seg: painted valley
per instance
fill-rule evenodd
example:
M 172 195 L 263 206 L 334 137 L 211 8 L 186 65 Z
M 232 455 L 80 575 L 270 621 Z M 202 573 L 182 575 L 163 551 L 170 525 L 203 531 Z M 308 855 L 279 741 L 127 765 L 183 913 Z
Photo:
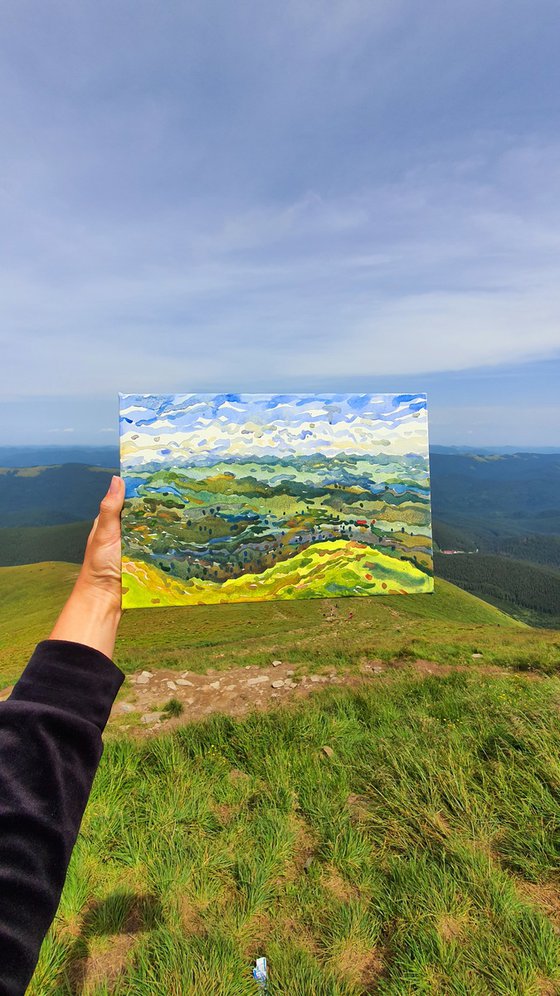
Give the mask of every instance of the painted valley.
M 120 395 L 121 474 L 127 483 L 123 518 L 123 607 L 220 603 L 258 600 L 421 593 L 433 591 L 432 554 L 426 400 L 424 395 Z

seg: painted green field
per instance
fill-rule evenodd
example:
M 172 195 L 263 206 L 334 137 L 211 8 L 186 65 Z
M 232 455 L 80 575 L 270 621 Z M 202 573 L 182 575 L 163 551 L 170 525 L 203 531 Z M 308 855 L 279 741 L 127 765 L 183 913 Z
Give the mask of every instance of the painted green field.
M 428 463 L 422 456 L 357 456 L 348 454 L 303 456 L 293 455 L 289 459 L 253 457 L 182 467 L 123 467 L 127 493 L 123 516 L 123 606 L 127 608 L 157 604 L 213 604 L 217 602 L 413 592 L 432 590 L 432 552 Z M 371 551 L 369 570 L 362 571 L 362 549 Z
M 532 630 L 449 584 L 436 580 L 435 592 L 410 598 L 342 598 L 139 609 L 124 613 L 115 658 L 127 674 L 142 667 L 225 671 L 237 665 L 268 664 L 275 656 L 306 671 L 349 671 L 372 658 L 402 663 L 380 681 L 372 677 L 356 689 L 326 689 L 295 706 L 233 719 L 222 716 L 178 727 L 174 732 L 142 739 L 111 727 L 55 921 L 43 946 L 29 996 L 258 996 L 250 971 L 257 955 L 269 958 L 270 996 L 408 996 L 433 993 L 439 996 L 551 996 L 559 990 L 560 868 L 559 832 L 560 738 L 560 632 Z M 0 664 L 5 682 L 17 676 L 37 639 L 46 636 L 77 572 L 74 565 L 46 564 L 0 569 Z M 405 664 L 418 658 L 468 668 L 422 678 Z

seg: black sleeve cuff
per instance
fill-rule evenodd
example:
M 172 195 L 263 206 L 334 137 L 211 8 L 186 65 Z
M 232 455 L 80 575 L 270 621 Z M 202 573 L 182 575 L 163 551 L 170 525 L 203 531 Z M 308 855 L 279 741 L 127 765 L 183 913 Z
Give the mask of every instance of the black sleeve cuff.
M 103 732 L 116 695 L 124 680 L 124 674 L 108 656 L 93 648 L 77 642 L 53 639 L 39 642 L 21 676 L 15 685 L 10 696 L 10 700 L 21 700 L 56 707 L 95 724 Z

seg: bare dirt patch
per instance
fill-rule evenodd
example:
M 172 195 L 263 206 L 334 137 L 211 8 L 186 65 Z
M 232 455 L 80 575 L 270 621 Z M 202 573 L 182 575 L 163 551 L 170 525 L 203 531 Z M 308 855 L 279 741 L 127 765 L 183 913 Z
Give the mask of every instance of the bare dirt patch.
M 340 902 L 347 903 L 359 897 L 360 891 L 354 886 L 342 877 L 338 871 L 333 866 L 328 866 L 324 871 L 322 883 L 325 888 Z
M 448 943 L 460 939 L 463 932 L 463 926 L 459 920 L 449 915 L 444 915 L 439 920 L 437 926 L 438 933 L 442 940 Z
M 106 950 L 77 959 L 71 963 L 68 969 L 68 977 L 71 991 L 73 996 L 90 994 L 102 983 L 111 988 L 125 969 L 128 954 L 136 940 L 134 934 L 121 934 L 104 941 L 108 946 Z
M 524 879 L 516 878 L 515 882 L 518 893 L 524 900 L 529 902 L 536 907 L 550 919 L 558 933 L 560 933 L 560 882 L 534 883 L 528 881 Z
M 368 992 L 372 991 L 372 987 L 379 981 L 385 969 L 385 962 L 379 951 L 371 948 L 361 940 L 348 939 L 335 955 L 333 961 L 337 973 L 352 986 L 365 988 Z
M 254 710 L 268 710 L 287 703 L 300 700 L 326 687 L 357 687 L 390 680 L 396 671 L 405 671 L 420 680 L 431 676 L 445 677 L 455 671 L 474 672 L 496 677 L 519 677 L 517 672 L 488 665 L 447 665 L 421 659 L 386 662 L 374 659 L 365 661 L 358 670 L 337 672 L 331 669 L 308 675 L 298 663 L 276 662 L 267 667 L 250 665 L 225 671 L 210 670 L 203 674 L 167 669 L 137 672 L 130 676 L 111 712 L 110 722 L 134 736 L 145 736 L 161 729 L 169 730 L 187 723 L 199 721 L 218 713 L 238 718 Z M 161 709 L 172 698 L 183 704 L 183 712 L 178 716 L 169 717 Z M 525 674 L 521 677 L 534 679 L 541 676 Z

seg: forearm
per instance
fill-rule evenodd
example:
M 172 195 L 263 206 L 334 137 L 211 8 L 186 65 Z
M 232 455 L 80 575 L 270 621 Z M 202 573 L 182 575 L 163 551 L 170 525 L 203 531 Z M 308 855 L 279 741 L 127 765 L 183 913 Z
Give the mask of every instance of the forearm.
M 8 700 L 0 704 L 0 995 L 22 996 L 35 966 L 42 941 L 57 909 L 69 860 L 102 751 L 102 733 L 112 705 L 124 676 L 111 660 L 87 645 L 50 639 L 40 642 Z
M 79 577 L 48 638 L 82 643 L 112 658 L 116 636 L 121 616 L 120 602 L 112 594 L 88 584 Z

